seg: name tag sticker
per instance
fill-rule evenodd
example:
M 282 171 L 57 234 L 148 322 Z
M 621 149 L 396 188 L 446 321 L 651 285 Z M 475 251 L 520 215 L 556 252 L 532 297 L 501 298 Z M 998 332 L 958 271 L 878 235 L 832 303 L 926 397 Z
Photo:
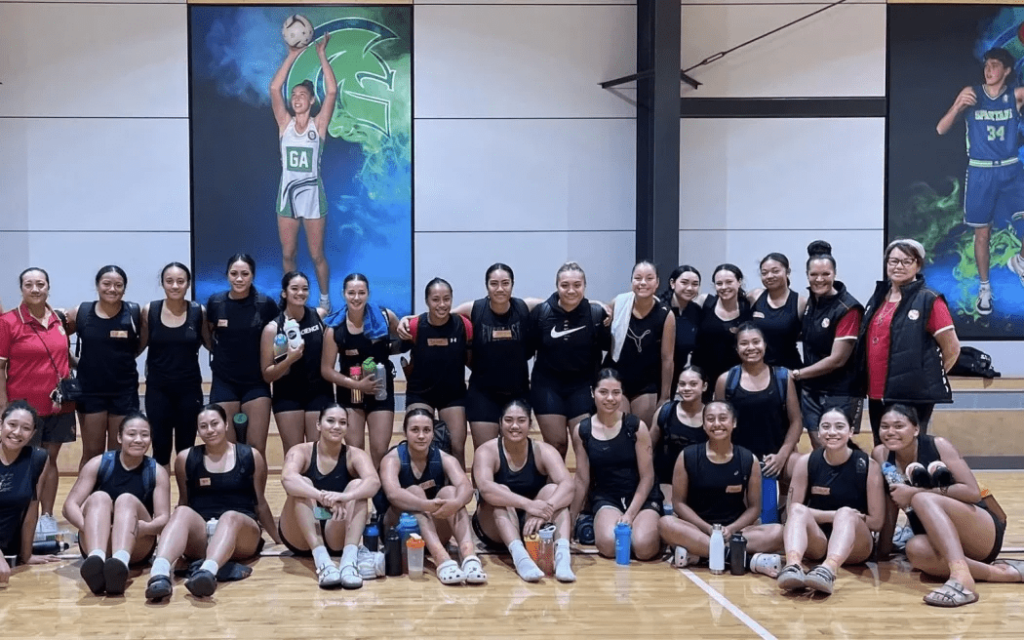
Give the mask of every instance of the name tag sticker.
M 219 319 L 217 323 L 218 328 L 219 327 L 227 327 L 228 325 L 228 320 L 226 319 Z
M 428 480 L 421 483 L 420 482 L 419 487 L 425 490 L 428 490 L 435 487 L 436 483 L 432 480 Z
M 433 346 L 444 347 L 448 345 L 448 339 L 444 338 L 428 338 L 427 342 L 428 346 Z
M 495 340 L 499 340 L 512 339 L 513 335 L 511 329 L 496 329 L 492 331 L 492 338 Z
M 730 494 L 735 493 L 741 493 L 743 490 L 743 485 L 727 485 L 725 491 L 725 492 Z
M 116 339 L 128 339 L 128 332 L 123 330 L 111 330 L 110 333 L 110 337 Z
M 199 479 L 199 486 L 204 486 L 202 487 L 210 486 L 211 484 L 211 479 L 208 477 L 204 477 Z
M 810 488 L 813 495 L 817 495 L 826 496 L 830 495 L 830 487 L 820 486 L 814 486 Z
M 359 353 L 358 349 L 346 349 L 345 351 L 345 355 L 348 356 L 357 356 L 360 354 Z
M 763 312 L 758 311 L 754 311 L 752 315 L 752 317 L 757 318 L 762 318 L 762 320 L 765 316 Z

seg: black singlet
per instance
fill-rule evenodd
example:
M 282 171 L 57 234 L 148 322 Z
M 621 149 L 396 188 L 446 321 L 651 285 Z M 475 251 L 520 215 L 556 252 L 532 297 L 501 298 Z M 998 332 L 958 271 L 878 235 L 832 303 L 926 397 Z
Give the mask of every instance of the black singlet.
M 255 464 L 253 450 L 246 444 L 235 444 L 235 463 L 232 469 L 224 472 L 209 472 L 205 466 L 205 445 L 198 445 L 190 449 L 186 461 L 186 476 L 188 496 L 188 505 L 205 520 L 218 518 L 228 511 L 237 511 L 258 521 L 256 513 L 258 502 L 254 484 Z
M 824 511 L 836 511 L 843 507 L 853 508 L 864 514 L 868 513 L 867 490 L 867 481 L 870 458 L 864 451 L 853 450 L 847 461 L 837 467 L 832 465 L 825 460 L 823 448 L 812 452 L 808 460 L 808 468 L 806 506 L 812 509 Z
M 325 326 L 316 310 L 305 306 L 303 318 L 297 320 L 304 343 L 303 354 L 299 359 L 291 364 L 288 372 L 273 383 L 273 395 L 291 399 L 333 395 L 332 385 L 323 379 L 320 372 Z M 277 335 L 285 335 L 284 330 L 285 315 L 281 312 L 276 319 Z
M 671 484 L 676 463 L 681 452 L 689 445 L 706 443 L 709 437 L 702 427 L 693 427 L 682 423 L 678 418 L 677 411 L 680 401 L 673 401 L 670 405 L 670 410 L 664 426 L 659 423 L 660 433 L 660 438 L 654 449 L 654 464 L 655 472 L 658 482 L 665 484 Z
M 342 318 L 340 323 L 334 327 L 334 340 L 338 349 L 341 374 L 348 376 L 351 368 L 362 365 L 367 358 L 371 358 L 377 363 L 384 363 L 387 374 L 387 389 L 389 395 L 393 395 L 394 367 L 390 360 L 391 348 L 391 338 L 389 333 L 372 340 L 366 336 L 365 331 L 354 334 L 349 332 L 346 318 Z M 381 312 L 385 317 L 385 323 L 388 322 L 386 310 L 382 308 Z
M 404 441 L 395 447 L 401 465 L 398 476 L 400 487 L 405 488 L 418 485 L 424 492 L 426 498 L 431 500 L 435 498 L 440 489 L 447 485 L 447 479 L 443 467 L 443 463 L 440 449 L 431 446 L 428 451 L 427 463 L 420 476 L 416 476 L 408 449 L 408 444 Z
M 730 393 L 727 388 L 725 396 L 733 405 L 735 410 L 736 424 L 732 437 L 734 443 L 748 449 L 761 459 L 768 455 L 777 453 L 782 445 L 789 427 L 789 420 L 786 404 L 780 396 L 774 368 L 769 367 L 770 379 L 767 387 L 759 391 L 750 391 L 742 387 L 742 377 L 735 391 Z
M 766 346 L 764 361 L 771 366 L 783 366 L 791 370 L 802 368 L 802 362 L 797 346 L 802 330 L 802 321 L 799 315 L 799 295 L 791 289 L 784 305 L 779 308 L 773 308 L 770 303 L 768 290 L 764 290 L 752 306 L 752 321 L 763 333 Z
M 6 555 L 21 555 L 21 537 L 23 524 L 30 504 L 37 499 L 36 489 L 48 455 L 44 449 L 25 446 L 14 461 L 9 466 L 0 462 L 0 549 Z
M 721 320 L 714 311 L 718 298 L 712 294 L 707 297 L 702 308 L 701 321 L 698 332 L 700 337 L 693 359 L 703 371 L 709 388 L 705 396 L 705 401 L 709 400 L 718 377 L 732 367 L 741 363 L 736 347 L 736 329 L 743 323 L 750 320 L 750 312 L 749 305 L 745 297 L 739 294 L 739 314 L 734 320 Z
M 422 396 L 438 392 L 450 397 L 461 397 L 465 391 L 465 372 L 470 338 L 467 334 L 465 318 L 452 314 L 443 325 L 437 326 L 430 324 L 428 313 L 423 313 L 415 319 L 415 339 L 412 343 L 411 350 L 413 368 L 407 379 L 407 392 Z
M 131 303 L 123 302 L 119 313 L 111 318 L 102 318 L 95 313 L 96 303 L 84 303 L 79 307 L 76 319 L 76 330 L 81 348 L 78 370 L 78 378 L 83 392 L 95 396 L 117 396 L 138 391 L 139 379 L 136 361 L 141 327 L 137 326 L 131 312 Z
M 691 302 L 683 308 L 671 307 L 676 322 L 675 329 L 674 362 L 673 385 L 677 381 L 682 370 L 696 350 L 698 341 L 699 330 L 702 320 L 702 308 L 695 303 Z
M 340 493 L 344 491 L 352 479 L 347 467 L 347 455 L 348 447 L 343 445 L 334 468 L 326 473 L 319 472 L 318 463 L 318 450 L 317 443 L 313 443 L 308 467 L 301 475 L 309 479 L 315 488 L 322 491 L 336 492 Z
M 590 485 L 591 495 L 616 500 L 625 499 L 627 503 L 631 501 L 640 483 L 639 467 L 636 452 L 636 433 L 640 422 L 637 416 L 625 413 L 622 417 L 619 432 L 611 440 L 603 440 L 593 437 L 592 428 L 592 417 L 585 418 L 579 425 L 579 433 L 586 449 L 590 471 Z
M 669 308 L 658 301 L 644 318 L 638 318 L 631 313 L 626 337 L 617 362 L 612 360 L 610 352 L 603 366 L 616 368 L 622 378 L 624 394 L 628 397 L 650 392 L 659 393 L 661 389 L 661 346 L 665 321 L 669 313 Z
M 531 356 L 529 348 L 529 311 L 525 302 L 517 298 L 511 298 L 509 310 L 503 314 L 497 314 L 491 309 L 489 298 L 474 301 L 471 317 L 473 325 L 473 338 L 472 342 L 473 360 L 470 386 L 481 391 L 523 398 L 529 390 L 528 373 L 528 362 Z
M 602 350 L 606 345 L 610 332 L 603 324 L 605 316 L 603 309 L 599 319 L 594 317 L 591 303 L 584 297 L 572 311 L 566 311 L 559 305 L 557 293 L 552 295 L 544 302 L 537 305 L 531 313 L 531 334 L 534 340 L 536 355 L 533 371 L 535 385 L 539 376 L 547 383 L 553 383 L 566 387 L 591 384 L 599 368 Z
M 123 494 L 129 494 L 135 496 L 143 505 L 152 517 L 153 511 L 153 487 L 147 491 L 143 480 L 143 472 L 149 462 L 148 456 L 144 456 L 141 463 L 134 468 L 129 470 L 124 467 L 119 454 L 115 456 L 111 472 L 105 480 L 98 479 L 93 492 L 104 492 L 109 496 L 112 502 Z
M 197 302 L 189 302 L 184 323 L 178 327 L 168 327 L 160 320 L 164 303 L 161 299 L 150 303 L 148 317 L 148 347 L 146 365 L 146 385 L 164 386 L 182 384 L 194 385 L 201 383 L 202 379 L 198 356 L 199 350 L 202 345 L 202 308 Z
M 265 384 L 260 364 L 260 342 L 263 328 L 281 312 L 275 300 L 256 292 L 252 287 L 248 296 L 240 300 L 233 299 L 225 292 L 212 295 L 207 304 L 207 321 L 212 325 L 213 339 L 213 350 L 211 354 L 211 367 L 213 374 L 223 381 L 234 384 L 256 386 Z
M 688 447 L 682 452 L 687 476 L 687 493 L 686 502 L 702 520 L 710 524 L 718 524 L 727 525 L 737 520 L 747 508 L 745 500 L 749 481 L 753 468 L 753 454 L 739 445 L 733 445 L 733 455 L 729 462 L 722 464 L 713 463 L 708 459 L 705 444 L 696 444 Z
M 503 444 L 503 437 L 498 437 L 499 468 L 493 477 L 496 483 L 506 486 L 517 495 L 533 500 L 548 482 L 548 477 L 540 473 L 536 465 L 533 440 L 528 440 L 528 452 L 527 459 L 522 468 L 517 471 L 512 471 L 509 465 Z

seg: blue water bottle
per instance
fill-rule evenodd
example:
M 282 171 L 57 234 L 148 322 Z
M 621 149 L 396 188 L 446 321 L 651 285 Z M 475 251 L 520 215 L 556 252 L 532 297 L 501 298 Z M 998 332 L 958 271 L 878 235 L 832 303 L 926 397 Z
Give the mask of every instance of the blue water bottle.
M 778 507 L 778 486 L 776 477 L 771 477 L 764 475 L 763 471 L 764 467 L 762 462 L 762 497 L 761 524 L 773 524 L 779 522 Z
M 629 565 L 631 552 L 631 525 L 621 522 L 616 525 L 614 533 L 615 535 L 615 557 L 617 565 Z
M 420 534 L 418 522 L 413 515 L 406 513 L 402 513 L 399 519 L 397 530 L 400 536 L 402 559 L 403 574 L 408 572 L 408 566 L 407 541 L 412 533 Z

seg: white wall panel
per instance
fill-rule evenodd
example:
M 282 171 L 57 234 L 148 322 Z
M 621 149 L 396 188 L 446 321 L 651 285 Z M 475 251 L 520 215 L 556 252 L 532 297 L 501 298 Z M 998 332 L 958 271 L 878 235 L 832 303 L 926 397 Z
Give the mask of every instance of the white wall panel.
M 623 230 L 635 228 L 635 121 L 630 119 L 568 119 L 564 120 L 422 120 L 417 123 L 415 142 L 416 231 L 473 230 Z
M 882 229 L 884 204 L 884 119 L 849 118 L 845 119 L 684 119 L 681 124 L 681 186 L 680 229 Z
M 4 82 L 0 97 L 0 116 L 79 116 L 184 117 L 188 115 L 186 6 L 164 4 L 141 5 L 46 3 L 0 3 L 0 38 L 4 54 L 0 58 L 0 75 Z M 125 139 L 124 144 L 129 147 L 133 141 Z
M 697 91 L 684 86 L 684 96 L 720 97 L 813 96 L 856 96 L 885 94 L 885 4 L 843 4 L 732 53 L 709 65 L 692 71 L 691 76 L 704 83 Z M 716 53 L 733 47 L 783 25 L 810 12 L 810 7 L 790 4 L 716 5 L 686 5 L 682 12 L 682 67 L 687 68 Z
M 0 300 L 5 310 L 12 308 L 20 303 L 21 297 L 19 289 L 18 274 L 24 269 L 31 265 L 30 261 L 28 243 L 28 232 L 0 232 L 0 276 Z
M 20 119 L 0 119 L 0 191 L 16 215 L 0 220 L 0 229 L 25 228 L 36 230 L 159 230 L 188 231 L 190 227 L 188 121 L 183 119 Z
M 414 10 L 415 54 L 415 118 L 494 118 L 635 116 L 635 106 L 598 86 L 599 82 L 636 71 L 636 6 L 503 6 L 499 5 L 453 6 L 423 5 Z
M 550 0 L 414 0 L 413 4 L 418 5 L 479 5 L 483 4 L 492 5 L 549 5 L 553 4 L 566 5 L 636 5 L 636 0 L 558 0 L 554 2 Z
M 679 264 L 687 264 L 695 267 L 701 272 L 702 280 L 702 292 L 713 293 L 712 274 L 712 269 L 723 262 L 728 254 L 728 232 L 723 230 L 680 230 L 679 235 Z
M 452 284 L 456 303 L 486 296 L 484 281 L 486 268 L 496 262 L 503 262 L 512 267 L 515 273 L 515 296 L 520 297 L 546 297 L 554 291 L 555 274 L 559 266 L 569 260 L 576 260 L 585 269 L 588 282 L 587 294 L 590 299 L 606 301 L 629 288 L 630 270 L 634 262 L 635 232 L 576 232 L 416 233 L 415 299 L 417 312 L 424 310 L 421 292 L 423 285 L 435 276 L 443 277 Z

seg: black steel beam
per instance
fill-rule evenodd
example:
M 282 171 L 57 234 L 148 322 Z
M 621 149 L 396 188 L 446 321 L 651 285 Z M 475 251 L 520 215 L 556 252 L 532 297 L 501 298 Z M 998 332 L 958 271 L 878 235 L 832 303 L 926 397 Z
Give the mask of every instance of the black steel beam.
M 715 98 L 689 97 L 681 99 L 680 117 L 685 118 L 846 118 L 885 117 L 887 108 L 885 96 L 868 96 L 864 97 L 791 97 L 769 98 Z

